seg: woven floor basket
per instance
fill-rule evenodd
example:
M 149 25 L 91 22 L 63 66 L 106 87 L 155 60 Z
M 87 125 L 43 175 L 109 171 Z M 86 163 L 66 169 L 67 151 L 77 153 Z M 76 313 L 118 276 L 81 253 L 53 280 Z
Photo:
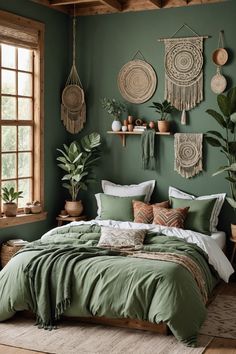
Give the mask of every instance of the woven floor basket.
M 2 268 L 8 263 L 14 254 L 22 248 L 22 246 L 11 246 L 6 244 L 2 244 L 1 251 L 1 264 Z

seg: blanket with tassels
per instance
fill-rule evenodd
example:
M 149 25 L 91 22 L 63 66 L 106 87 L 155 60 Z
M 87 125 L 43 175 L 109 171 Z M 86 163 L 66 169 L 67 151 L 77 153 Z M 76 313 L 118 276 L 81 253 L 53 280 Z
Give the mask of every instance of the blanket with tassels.
M 141 139 L 142 159 L 142 168 L 145 169 L 154 170 L 156 165 L 155 160 L 154 152 L 155 146 L 155 131 L 153 130 L 147 130 L 141 135 Z
M 69 306 L 70 306 L 72 294 L 72 288 L 75 265 L 82 260 L 93 257 L 106 256 L 113 256 L 119 254 L 116 251 L 100 249 L 96 247 L 89 247 L 61 245 L 43 244 L 41 246 L 39 241 L 37 241 L 24 248 L 25 249 L 20 252 L 39 251 L 30 261 L 24 270 L 28 284 L 31 299 L 30 310 L 36 314 L 36 323 L 37 327 L 51 330 L 55 328 L 56 322 Z

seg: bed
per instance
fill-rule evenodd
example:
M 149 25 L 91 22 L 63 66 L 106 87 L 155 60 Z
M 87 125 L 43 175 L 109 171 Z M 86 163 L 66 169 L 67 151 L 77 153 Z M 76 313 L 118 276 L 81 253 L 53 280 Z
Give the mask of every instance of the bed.
M 56 228 L 43 235 L 41 239 L 28 246 L 17 254 L 0 273 L 0 322 L 9 319 L 18 311 L 30 310 L 37 314 L 37 318 L 47 322 L 37 321 L 45 328 L 52 328 L 54 323 L 45 321 L 57 320 L 60 316 L 79 318 L 106 323 L 154 330 L 158 328 L 164 334 L 168 327 L 176 338 L 188 346 L 196 346 L 197 334 L 206 316 L 206 304 L 220 279 L 227 282 L 234 270 L 222 251 L 225 241 L 225 233 L 218 233 L 208 236 L 194 231 L 157 225 L 111 220 L 92 220 L 85 222 L 76 222 Z M 104 228 L 115 230 L 145 230 L 144 247 L 133 250 L 112 250 L 97 246 Z M 53 267 L 47 269 L 47 261 L 54 254 Z M 62 254 L 63 262 L 55 258 L 55 252 Z M 72 261 L 70 275 L 66 270 Z M 176 260 L 167 258 L 175 253 Z M 188 264 L 182 264 L 184 259 Z M 44 268 L 40 271 L 39 265 Z

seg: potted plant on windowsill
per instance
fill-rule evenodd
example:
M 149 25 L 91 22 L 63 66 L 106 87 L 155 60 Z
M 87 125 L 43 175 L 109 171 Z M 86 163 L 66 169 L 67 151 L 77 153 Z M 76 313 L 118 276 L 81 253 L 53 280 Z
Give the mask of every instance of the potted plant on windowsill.
M 236 118 L 236 87 L 234 87 L 225 95 L 221 94 L 217 96 L 217 101 L 221 114 L 214 110 L 210 109 L 209 108 L 206 112 L 213 117 L 224 130 L 224 135 L 217 131 L 208 131 L 207 134 L 206 140 L 211 146 L 219 148 L 224 155 L 227 161 L 227 165 L 220 167 L 217 172 L 214 173 L 213 176 L 223 173 L 227 174 L 225 178 L 229 183 L 230 191 L 231 196 L 227 198 L 228 202 L 233 209 L 234 210 L 235 218 L 234 224 L 231 224 L 232 237 L 236 239 L 236 171 L 236 138 L 235 134 Z
M 70 216 L 80 216 L 83 210 L 83 206 L 81 200 L 77 200 L 78 194 L 80 190 L 87 190 L 87 186 L 90 182 L 94 182 L 95 179 L 92 173 L 92 169 L 100 157 L 100 152 L 99 147 L 101 144 L 101 136 L 97 133 L 92 133 L 83 137 L 80 142 L 74 141 L 68 147 L 65 143 L 63 146 L 65 150 L 57 149 L 61 154 L 61 156 L 57 157 L 58 165 L 65 173 L 62 179 L 63 183 L 62 186 L 68 190 L 71 197 L 71 201 L 66 200 L 65 209 Z
M 14 188 L 13 187 L 7 188 L 8 187 L 3 187 L 2 190 L 3 191 L 1 195 L 2 200 L 4 201 L 3 206 L 3 213 L 4 213 L 6 217 L 12 217 L 16 216 L 17 212 L 17 205 L 14 201 L 18 199 L 18 198 L 22 198 L 22 195 L 23 191 L 15 192 Z
M 170 130 L 170 122 L 166 119 L 168 119 L 168 115 L 175 109 L 167 100 L 162 101 L 164 102 L 155 102 L 151 103 L 154 105 L 148 107 L 153 108 L 154 108 L 156 112 L 160 114 L 161 115 L 158 121 L 158 130 L 161 132 L 169 132 Z
M 104 97 L 101 101 L 102 106 L 107 112 L 109 114 L 113 117 L 112 130 L 115 131 L 120 131 L 122 126 L 120 119 L 121 114 L 126 111 L 126 106 L 122 103 L 114 99 L 115 98 L 111 99 Z

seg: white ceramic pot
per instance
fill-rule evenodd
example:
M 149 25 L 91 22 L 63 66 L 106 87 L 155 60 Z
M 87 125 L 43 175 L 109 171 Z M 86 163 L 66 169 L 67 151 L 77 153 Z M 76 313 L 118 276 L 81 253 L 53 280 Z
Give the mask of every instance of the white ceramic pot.
M 112 124 L 112 131 L 116 131 L 114 132 L 120 131 L 122 126 L 120 121 L 118 120 L 114 120 Z

